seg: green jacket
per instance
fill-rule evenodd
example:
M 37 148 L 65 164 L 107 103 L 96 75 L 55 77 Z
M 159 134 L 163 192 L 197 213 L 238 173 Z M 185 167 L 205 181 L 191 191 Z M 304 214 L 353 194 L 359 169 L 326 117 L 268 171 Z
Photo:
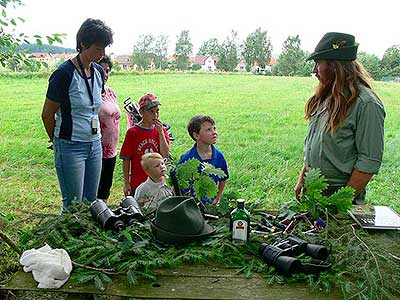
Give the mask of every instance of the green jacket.
M 312 115 L 310 120 L 304 148 L 304 157 L 307 168 L 319 168 L 327 180 L 330 185 L 345 185 L 354 169 L 367 173 L 374 174 L 378 173 L 382 160 L 384 144 L 384 121 L 386 113 L 382 102 L 374 92 L 361 84 L 360 89 L 360 94 L 353 106 L 347 114 L 343 125 L 332 134 L 325 131 L 324 126 L 326 121 L 327 113 L 325 109 L 320 110 Z

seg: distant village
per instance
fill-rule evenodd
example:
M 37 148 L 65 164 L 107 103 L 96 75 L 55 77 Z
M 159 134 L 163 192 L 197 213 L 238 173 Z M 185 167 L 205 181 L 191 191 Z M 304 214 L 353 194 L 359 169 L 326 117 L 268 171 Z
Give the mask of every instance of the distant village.
M 56 66 L 60 63 L 73 57 L 76 56 L 76 53 L 58 53 L 52 54 L 40 52 L 31 53 L 31 58 L 36 61 L 42 62 L 47 64 L 51 67 Z M 190 58 L 191 69 L 193 69 L 208 72 L 218 71 L 217 67 L 218 57 L 214 56 L 195 56 Z M 143 71 L 140 67 L 133 63 L 131 55 L 112 55 L 111 57 L 116 69 L 127 71 Z M 257 62 L 249 69 L 255 73 L 270 73 L 274 64 L 276 64 L 276 58 L 272 57 L 268 65 L 263 68 L 258 67 Z M 246 63 L 244 59 L 238 61 L 238 63 L 234 71 L 237 72 L 246 72 Z M 176 56 L 167 56 L 167 65 L 173 65 L 176 60 Z M 153 70 L 157 69 L 154 62 L 152 60 L 148 69 Z

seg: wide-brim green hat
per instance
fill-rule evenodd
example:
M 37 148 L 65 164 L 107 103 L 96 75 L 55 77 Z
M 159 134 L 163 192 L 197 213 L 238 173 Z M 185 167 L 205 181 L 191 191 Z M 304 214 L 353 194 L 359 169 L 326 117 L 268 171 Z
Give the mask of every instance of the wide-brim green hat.
M 215 229 L 207 223 L 202 215 L 198 206 L 193 198 L 189 196 L 172 196 L 161 201 L 156 211 L 155 219 L 151 223 L 152 232 L 156 240 L 169 244 L 183 244 L 192 242 L 206 237 L 214 233 Z
M 355 37 L 349 34 L 334 32 L 326 33 L 317 45 L 314 52 L 306 60 L 330 60 L 349 61 L 356 60 L 357 56 L 358 43 L 355 42 Z

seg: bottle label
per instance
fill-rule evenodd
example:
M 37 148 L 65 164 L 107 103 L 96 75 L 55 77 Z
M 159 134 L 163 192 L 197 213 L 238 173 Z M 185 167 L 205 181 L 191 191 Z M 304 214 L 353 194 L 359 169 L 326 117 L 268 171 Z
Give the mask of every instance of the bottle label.
M 248 225 L 246 221 L 242 220 L 237 220 L 233 222 L 232 233 L 232 239 L 235 240 L 247 241 L 247 237 Z

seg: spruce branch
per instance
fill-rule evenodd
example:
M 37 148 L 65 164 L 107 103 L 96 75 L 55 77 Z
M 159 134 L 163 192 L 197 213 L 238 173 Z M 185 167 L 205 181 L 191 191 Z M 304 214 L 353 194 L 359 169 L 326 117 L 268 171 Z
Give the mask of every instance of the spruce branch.
M 5 242 L 6 243 L 19 255 L 23 254 L 22 253 L 18 246 L 2 231 L 0 229 L 0 236 Z
M 72 261 L 72 263 L 74 266 L 82 268 L 96 271 L 111 275 L 125 275 L 128 273 L 121 272 L 117 272 L 113 269 L 109 269 L 99 268 L 93 267 L 78 263 L 74 261 Z

